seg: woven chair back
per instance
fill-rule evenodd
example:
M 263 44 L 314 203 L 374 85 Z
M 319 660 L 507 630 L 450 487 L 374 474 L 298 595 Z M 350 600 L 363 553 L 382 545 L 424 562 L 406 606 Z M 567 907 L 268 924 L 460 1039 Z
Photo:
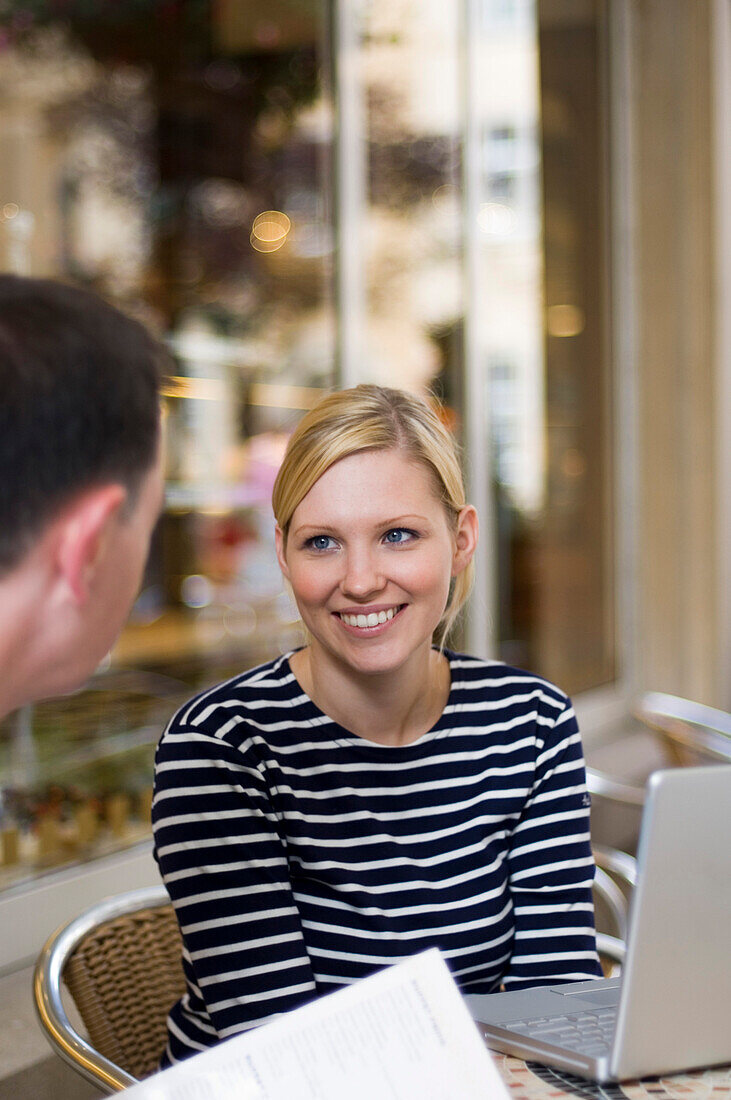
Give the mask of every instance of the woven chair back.
M 63 977 L 85 1025 L 92 1045 L 101 1053 L 138 1079 L 148 1076 L 156 1070 L 167 1039 L 166 1018 L 173 1004 L 185 992 L 181 959 L 182 943 L 172 906 L 145 909 L 113 920 L 94 928 L 77 948 L 66 964 Z

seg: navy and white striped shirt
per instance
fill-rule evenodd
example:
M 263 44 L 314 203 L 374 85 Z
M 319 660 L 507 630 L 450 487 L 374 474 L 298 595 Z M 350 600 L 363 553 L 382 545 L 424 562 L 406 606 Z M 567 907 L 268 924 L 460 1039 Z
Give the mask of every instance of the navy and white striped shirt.
M 153 816 L 156 856 L 182 928 L 187 992 L 170 1014 L 166 1064 L 261 1023 L 312 998 L 436 944 L 442 950 L 460 987 L 470 992 L 600 976 L 594 936 L 588 803 L 580 738 L 569 699 L 545 680 L 506 666 L 448 652 L 452 685 L 444 712 L 431 730 L 405 747 L 382 746 L 352 734 L 322 713 L 301 689 L 285 655 L 198 696 L 177 713 L 158 745 Z

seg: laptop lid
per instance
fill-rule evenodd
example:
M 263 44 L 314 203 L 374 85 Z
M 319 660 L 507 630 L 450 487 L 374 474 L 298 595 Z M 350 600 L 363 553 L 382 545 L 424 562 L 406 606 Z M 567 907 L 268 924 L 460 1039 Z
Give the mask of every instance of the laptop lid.
M 731 766 L 717 765 L 707 767 L 670 769 L 653 773 L 649 780 L 638 851 L 639 881 L 631 901 L 628 940 L 613 1053 L 610 1064 L 612 1075 L 620 1079 L 731 1061 Z
M 499 994 L 466 996 L 468 1004 L 491 1046 L 601 1081 L 633 1078 L 731 1061 L 731 766 L 714 766 L 655 772 L 648 784 L 638 854 L 640 874 L 631 904 L 627 954 L 620 983 L 615 979 L 527 989 Z M 618 1002 L 619 1010 L 611 1053 L 593 1058 L 561 1047 L 559 1036 L 542 1042 L 514 1030 L 511 1022 L 534 1017 L 553 1017 Z

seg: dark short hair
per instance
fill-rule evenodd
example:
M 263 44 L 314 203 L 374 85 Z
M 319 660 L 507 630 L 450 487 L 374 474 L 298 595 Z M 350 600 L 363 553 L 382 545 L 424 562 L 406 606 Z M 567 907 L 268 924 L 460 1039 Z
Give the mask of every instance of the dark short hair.
M 0 573 L 16 565 L 45 527 L 74 495 L 98 484 L 122 482 L 132 497 L 155 459 L 159 434 L 159 393 L 164 357 L 161 347 L 136 320 L 131 319 L 93 293 L 54 281 L 0 275 Z

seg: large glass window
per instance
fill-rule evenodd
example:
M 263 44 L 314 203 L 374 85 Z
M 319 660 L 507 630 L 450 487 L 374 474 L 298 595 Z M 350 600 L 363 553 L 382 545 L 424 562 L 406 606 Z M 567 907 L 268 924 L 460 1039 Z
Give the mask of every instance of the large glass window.
M 610 351 L 608 337 L 605 37 L 603 0 L 246 0 L 146 0 L 94 5 L 84 0 L 30 4 L 6 0 L 0 9 L 0 256 L 5 270 L 54 275 L 91 286 L 148 323 L 168 342 L 178 364 L 167 389 L 168 489 L 139 601 L 106 666 L 82 693 L 13 714 L 0 728 L 3 847 L 0 888 L 62 863 L 113 851 L 148 835 L 152 747 L 166 718 L 181 697 L 299 642 L 295 613 L 277 571 L 269 497 L 288 433 L 304 410 L 331 384 L 367 380 L 439 393 L 451 425 L 467 447 L 468 474 L 480 463 L 489 488 L 475 503 L 494 518 L 482 567 L 498 597 L 486 637 L 487 653 L 543 673 L 574 693 L 613 681 L 615 670 Z M 474 439 L 467 430 L 467 397 L 478 386 L 485 394 L 486 417 Z M 463 74 L 468 50 L 477 61 L 469 96 Z M 470 249 L 476 249 L 476 284 L 468 276 Z M 466 351 L 468 324 L 477 337 Z
M 170 345 L 177 367 L 167 386 L 167 493 L 140 596 L 107 667 L 76 697 L 28 708 L 5 722 L 0 733 L 3 850 L 0 887 L 56 865 L 121 848 L 148 834 L 152 748 L 175 704 L 194 689 L 258 662 L 299 641 L 293 608 L 283 588 L 274 553 L 269 495 L 289 430 L 335 376 L 334 262 L 330 5 L 323 0 L 215 4 L 202 0 L 23 4 L 10 0 L 0 8 L 0 249 L 5 270 L 57 276 L 94 288 L 150 325 Z

